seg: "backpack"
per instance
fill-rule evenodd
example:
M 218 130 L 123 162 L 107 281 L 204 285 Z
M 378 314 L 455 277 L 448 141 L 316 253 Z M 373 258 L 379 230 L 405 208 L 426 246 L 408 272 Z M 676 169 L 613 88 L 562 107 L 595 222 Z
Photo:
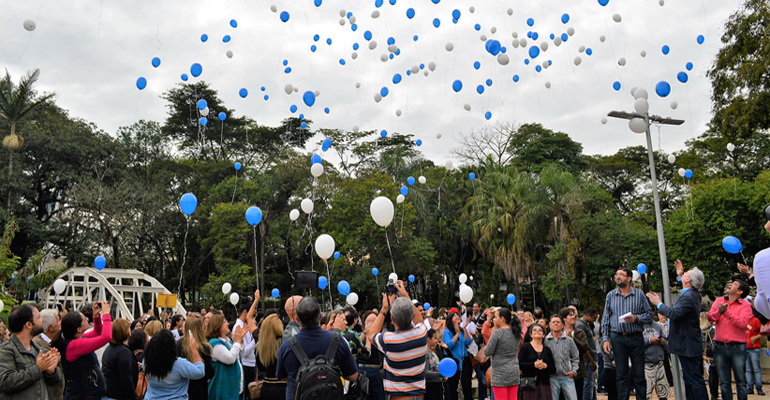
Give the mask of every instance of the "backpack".
M 144 372 L 142 368 L 139 368 L 137 384 L 135 389 L 136 393 L 138 399 L 142 400 L 144 398 L 147 388 L 148 382 Z M 141 353 L 143 355 L 143 349 L 138 349 L 134 351 L 134 356 L 137 357 L 137 355 Z
M 326 351 L 325 355 L 319 355 L 310 361 L 296 338 L 292 337 L 287 340 L 291 348 L 301 365 L 296 375 L 294 400 L 329 399 L 344 399 L 344 393 L 341 372 L 334 359 L 341 337 L 340 333 L 335 332 Z

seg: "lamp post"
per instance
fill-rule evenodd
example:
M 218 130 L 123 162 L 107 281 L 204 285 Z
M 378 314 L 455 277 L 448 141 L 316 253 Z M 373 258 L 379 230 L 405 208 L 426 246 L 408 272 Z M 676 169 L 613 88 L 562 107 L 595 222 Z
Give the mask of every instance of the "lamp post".
M 657 234 L 661 265 L 663 285 L 663 291 L 664 303 L 668 306 L 672 306 L 667 260 L 658 189 L 655 162 L 650 131 L 650 125 L 653 122 L 665 125 L 681 125 L 686 121 L 650 115 L 647 113 L 632 113 L 620 111 L 611 111 L 607 115 L 611 117 L 629 120 L 637 119 L 641 119 L 645 122 L 646 129 L 645 129 L 652 185 L 657 229 Z M 672 367 L 674 377 L 675 397 L 679 400 L 683 400 L 678 359 L 676 355 L 671 355 Z M 642 99 L 641 95 L 637 100 Z

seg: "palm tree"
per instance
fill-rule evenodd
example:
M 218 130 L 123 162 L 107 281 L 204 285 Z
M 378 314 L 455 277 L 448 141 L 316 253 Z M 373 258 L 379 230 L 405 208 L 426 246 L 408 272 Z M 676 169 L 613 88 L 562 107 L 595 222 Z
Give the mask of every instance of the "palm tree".
M 17 86 L 12 82 L 11 77 L 7 70 L 5 76 L 0 81 L 0 118 L 5 119 L 10 125 L 10 134 L 4 137 L 3 142 L 3 146 L 9 150 L 9 166 L 8 179 L 9 183 L 8 204 L 8 209 L 10 213 L 10 187 L 13 169 L 13 152 L 19 149 L 23 146 L 24 138 L 16 134 L 16 125 L 21 120 L 30 112 L 54 96 L 54 94 L 47 94 L 37 98 L 33 88 L 39 77 L 39 68 L 33 71 L 29 71 L 26 76 L 22 77 Z

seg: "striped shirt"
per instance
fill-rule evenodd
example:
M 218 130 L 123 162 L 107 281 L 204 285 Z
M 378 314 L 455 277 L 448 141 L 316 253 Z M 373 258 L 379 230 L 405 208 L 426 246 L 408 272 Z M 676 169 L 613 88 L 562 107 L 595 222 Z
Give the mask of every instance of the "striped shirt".
M 603 341 L 610 341 L 610 333 L 642 333 L 644 330 L 644 325 L 652 322 L 652 310 L 646 297 L 641 290 L 631 287 L 628 295 L 623 296 L 618 287 L 607 294 L 603 317 L 602 318 L 602 331 Z M 630 312 L 633 315 L 638 316 L 638 320 L 633 323 L 619 323 L 619 317 Z
M 420 395 L 425 393 L 425 378 L 424 373 L 427 348 L 427 330 L 423 324 L 414 325 L 408 330 L 399 330 L 394 332 L 378 333 L 373 336 L 373 342 L 376 346 L 385 356 L 384 364 L 385 376 L 383 383 L 386 395 L 398 396 L 413 395 Z

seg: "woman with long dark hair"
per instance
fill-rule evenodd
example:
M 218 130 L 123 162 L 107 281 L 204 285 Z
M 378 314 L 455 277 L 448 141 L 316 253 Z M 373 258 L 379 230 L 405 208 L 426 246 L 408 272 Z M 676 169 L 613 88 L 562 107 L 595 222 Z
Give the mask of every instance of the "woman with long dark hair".
M 183 339 L 177 342 L 177 355 L 188 360 L 192 360 L 192 343 L 194 342 L 198 353 L 204 364 L 205 368 L 205 376 L 200 379 L 190 380 L 188 388 L 189 399 L 194 400 L 208 400 L 208 381 L 214 377 L 215 371 L 212 362 L 212 351 L 211 347 L 205 339 L 203 327 L 203 318 L 194 316 L 190 316 L 186 322 L 183 329 L 185 330 Z
M 138 369 L 137 362 L 133 354 L 127 345 L 130 334 L 129 327 L 131 323 L 127 320 L 118 318 L 114 322 L 112 328 L 113 332 L 112 337 L 107 348 L 104 352 L 102 358 L 102 371 L 105 379 L 106 387 L 106 392 L 103 400 L 136 400 L 137 398 L 135 389 L 137 384 L 138 376 Z
M 490 357 L 492 369 L 491 378 L 491 385 L 496 400 L 516 400 L 519 386 L 519 373 L 518 352 L 522 338 L 522 328 L 519 318 L 507 308 L 500 308 L 495 313 L 493 323 L 496 328 L 491 334 L 489 341 L 484 349 L 484 355 Z
M 446 328 L 443 333 L 443 341 L 447 348 L 451 353 L 453 358 L 458 365 L 458 370 L 456 374 L 448 380 L 449 392 L 448 400 L 458 400 L 458 388 L 462 374 L 461 372 L 463 368 L 472 368 L 470 362 L 463 363 L 464 359 L 468 360 L 466 347 L 472 343 L 472 339 L 466 330 L 467 324 L 462 325 L 461 318 L 457 313 L 452 312 L 447 315 Z M 463 387 L 464 398 L 468 399 L 472 399 L 472 389 L 469 384 L 468 387 Z
M 205 367 L 198 352 L 194 337 L 189 337 L 191 353 L 190 361 L 177 357 L 174 337 L 170 331 L 162 330 L 157 332 L 146 346 L 144 360 L 144 370 L 149 382 L 144 400 L 169 399 L 188 399 L 188 388 L 189 380 L 200 379 L 205 376 Z
M 552 396 L 549 375 L 556 373 L 554 359 L 550 349 L 544 345 L 545 335 L 545 330 L 540 324 L 533 324 L 529 327 L 528 334 L 532 340 L 523 344 L 520 349 L 518 358 L 521 371 L 521 377 L 525 380 L 535 379 L 534 389 L 531 386 L 519 388 L 518 400 L 552 400 Z
M 104 380 L 95 351 L 108 343 L 112 338 L 112 325 L 109 302 L 93 302 L 92 311 L 94 327 L 93 331 L 85 332 L 90 328 L 88 318 L 84 315 L 77 311 L 68 312 L 62 319 L 61 328 L 52 341 L 52 346 L 57 348 L 61 355 L 61 360 L 65 378 L 65 400 L 76 400 L 103 396 L 106 388 Z

